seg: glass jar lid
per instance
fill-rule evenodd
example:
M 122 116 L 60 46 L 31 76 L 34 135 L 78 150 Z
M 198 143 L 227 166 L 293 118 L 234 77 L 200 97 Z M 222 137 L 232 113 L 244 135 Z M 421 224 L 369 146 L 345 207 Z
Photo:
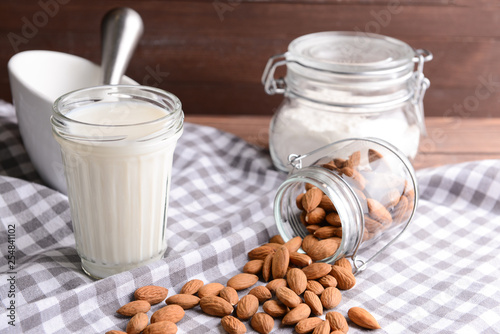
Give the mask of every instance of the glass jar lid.
M 415 50 L 407 44 L 399 40 L 389 37 L 371 33 L 357 32 L 345 32 L 329 31 L 305 35 L 295 39 L 289 44 L 287 57 L 287 61 L 294 61 L 304 66 L 316 69 L 339 73 L 354 74 L 365 74 L 382 71 L 397 72 L 409 67 L 413 69 Z

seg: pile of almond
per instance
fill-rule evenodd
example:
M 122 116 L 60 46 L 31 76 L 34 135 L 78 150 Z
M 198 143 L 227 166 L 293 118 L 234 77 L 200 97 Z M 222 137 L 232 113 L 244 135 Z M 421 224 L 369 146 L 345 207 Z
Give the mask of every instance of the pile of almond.
M 306 242 L 297 236 L 285 243 L 280 236 L 273 236 L 268 244 L 257 247 L 248 253 L 249 259 L 240 273 L 228 280 L 226 286 L 220 283 L 205 283 L 197 279 L 191 280 L 184 285 L 179 293 L 168 297 L 168 289 L 157 286 L 145 286 L 136 290 L 134 294 L 135 300 L 121 307 L 116 313 L 131 317 L 126 328 L 126 333 L 165 334 L 177 332 L 177 323 L 185 316 L 185 310 L 200 307 L 205 314 L 221 318 L 221 327 L 230 334 L 246 333 L 248 324 L 256 331 L 262 334 L 272 332 L 276 319 L 280 319 L 283 326 L 295 326 L 296 333 L 333 334 L 347 333 L 349 328 L 347 320 L 341 313 L 334 311 L 324 312 L 335 308 L 341 302 L 342 296 L 340 290 L 352 289 L 356 282 L 350 262 L 344 258 L 338 260 L 334 265 L 313 261 L 309 255 L 297 252 Z M 381 328 L 375 318 L 363 308 L 354 307 L 349 310 L 347 315 L 352 322 L 364 328 L 373 329 Z M 166 305 L 156 310 L 149 319 L 147 313 L 152 306 L 165 300 Z M 259 277 L 268 284 L 254 286 L 259 281 Z M 247 294 L 240 298 L 238 291 L 248 290 Z M 105 334 L 125 333 L 116 329 Z M 259 312 L 260 306 L 264 312 Z M 325 320 L 319 317 L 324 315 Z
M 363 238 L 363 242 L 373 238 L 392 226 L 406 222 L 413 210 L 414 190 L 403 177 L 395 176 L 390 167 L 381 154 L 373 149 L 369 149 L 366 157 L 362 157 L 360 151 L 356 151 L 346 159 L 337 158 L 325 163 L 321 163 L 321 167 L 329 169 L 344 179 L 351 187 L 359 200 L 363 210 L 365 226 Z M 307 248 L 313 242 L 305 241 L 306 247 L 302 249 L 314 260 L 324 259 L 333 255 L 340 244 L 342 235 L 342 223 L 335 207 L 328 196 L 316 187 L 310 184 L 305 184 L 305 192 L 298 195 L 295 202 L 300 212 L 300 220 L 310 234 L 316 238 L 311 240 L 318 240 L 326 246 L 317 246 L 322 252 L 318 253 L 318 249 L 314 247 Z M 361 164 L 362 160 L 367 163 Z

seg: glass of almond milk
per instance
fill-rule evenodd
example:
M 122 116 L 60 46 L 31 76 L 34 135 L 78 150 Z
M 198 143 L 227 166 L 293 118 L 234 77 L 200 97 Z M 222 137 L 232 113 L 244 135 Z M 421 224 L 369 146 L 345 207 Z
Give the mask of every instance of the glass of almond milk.
M 144 265 L 162 258 L 167 246 L 166 240 L 167 213 L 173 154 L 177 141 L 183 130 L 183 113 L 181 103 L 173 94 L 151 87 L 118 85 L 93 87 L 68 93 L 55 101 L 51 121 L 54 135 L 61 148 L 77 250 L 82 262 L 82 269 L 92 277 L 101 278 Z

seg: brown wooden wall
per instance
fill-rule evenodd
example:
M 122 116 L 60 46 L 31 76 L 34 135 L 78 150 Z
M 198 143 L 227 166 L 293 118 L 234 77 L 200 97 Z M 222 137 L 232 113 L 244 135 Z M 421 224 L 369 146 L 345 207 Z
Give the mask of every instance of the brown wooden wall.
M 500 117 L 500 0 L 339 0 L 241 1 L 237 0 L 177 1 L 144 0 L 130 1 L 64 0 L 0 0 L 0 98 L 11 101 L 7 72 L 7 60 L 18 51 L 40 49 L 56 50 L 78 55 L 96 62 L 100 62 L 100 21 L 105 11 L 118 6 L 127 6 L 139 11 L 145 22 L 145 33 L 127 72 L 129 76 L 142 83 L 158 86 L 179 96 L 188 114 L 271 114 L 281 100 L 280 96 L 271 97 L 266 95 L 260 82 L 261 73 L 269 56 L 284 52 L 292 39 L 307 33 L 330 30 L 378 30 L 382 34 L 401 39 L 416 48 L 425 48 L 434 52 L 434 60 L 426 65 L 425 72 L 432 83 L 425 99 L 427 116 Z M 13 33 L 22 36 L 23 25 L 43 18 L 42 11 L 49 12 L 47 23 L 39 22 L 38 32 L 15 46 L 9 41 L 8 34 Z M 476 89 L 488 81 L 490 96 L 477 98 Z M 156 81 L 148 73 L 160 71 Z

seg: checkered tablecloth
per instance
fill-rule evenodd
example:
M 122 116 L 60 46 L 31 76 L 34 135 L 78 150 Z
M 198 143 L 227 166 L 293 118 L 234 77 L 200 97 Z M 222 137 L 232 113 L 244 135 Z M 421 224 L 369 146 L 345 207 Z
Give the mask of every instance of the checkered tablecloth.
M 0 102 L 0 296 L 0 333 L 102 333 L 112 329 L 125 329 L 127 319 L 114 313 L 120 306 L 130 301 L 134 290 L 143 285 L 154 284 L 169 288 L 169 295 L 176 294 L 188 279 L 198 278 L 206 282 L 226 283 L 228 278 L 241 271 L 247 260 L 247 252 L 278 232 L 272 218 L 272 202 L 276 189 L 285 177 L 273 169 L 268 154 L 233 136 L 208 127 L 186 124 L 184 134 L 177 146 L 174 163 L 168 225 L 168 250 L 164 259 L 150 265 L 97 281 L 92 280 L 82 272 L 75 248 L 67 197 L 42 185 L 23 148 L 12 105 Z M 382 327 L 377 333 L 498 333 L 500 329 L 500 161 L 481 161 L 418 171 L 421 198 L 417 216 L 406 233 L 359 276 L 355 289 L 342 292 L 343 300 L 336 310 L 345 315 L 351 306 L 362 306 L 371 311 Z M 194 308 L 178 323 L 179 333 L 223 333 L 219 318 L 206 316 Z M 15 225 L 15 274 L 9 274 L 7 228 Z M 281 327 L 276 320 L 274 333 L 293 333 L 293 327 Z M 10 306 L 13 299 L 15 306 L 15 327 L 9 325 Z M 351 324 L 350 333 L 362 333 L 361 328 Z

